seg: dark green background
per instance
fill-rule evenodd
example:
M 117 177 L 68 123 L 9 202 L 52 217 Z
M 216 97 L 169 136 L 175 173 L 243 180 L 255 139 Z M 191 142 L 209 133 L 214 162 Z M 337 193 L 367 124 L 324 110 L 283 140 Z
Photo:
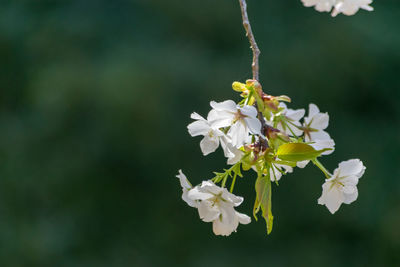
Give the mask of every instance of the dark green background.
M 351 205 L 344 205 L 334 216 L 317 203 L 324 177 L 318 170 L 310 165 L 282 178 L 280 186 L 273 189 L 274 230 L 268 237 L 262 220 L 240 228 L 229 237 L 217 237 L 212 234 L 211 224 L 200 221 L 196 210 L 187 206 L 180 198 L 181 190 L 175 175 L 181 167 L 193 183 L 198 183 L 226 166 L 221 150 L 207 157 L 202 156 L 199 146 L 200 138 L 191 138 L 186 129 L 192 111 L 207 115 L 210 100 L 240 99 L 230 86 L 234 80 L 244 81 L 251 76 L 250 64 L 251 54 L 242 26 L 238 1 L 226 0 L 112 0 L 38 1 L 14 0 L 0 3 L 0 266 L 300 266 L 400 266 L 400 197 L 399 146 L 400 5 L 398 0 L 376 1 L 374 12 L 361 11 L 352 17 L 340 15 L 336 18 L 302 6 L 300 0 L 248 0 L 249 13 L 261 52 L 260 77 L 265 91 L 273 95 L 291 95 L 293 108 L 307 107 L 311 101 L 330 114 L 329 132 L 336 142 L 336 153 L 320 159 L 332 171 L 342 159 L 360 158 L 368 168 L 359 185 L 359 199 Z M 250 172 L 237 184 L 236 193 L 246 198 L 239 210 L 250 215 L 254 198 L 254 174 Z

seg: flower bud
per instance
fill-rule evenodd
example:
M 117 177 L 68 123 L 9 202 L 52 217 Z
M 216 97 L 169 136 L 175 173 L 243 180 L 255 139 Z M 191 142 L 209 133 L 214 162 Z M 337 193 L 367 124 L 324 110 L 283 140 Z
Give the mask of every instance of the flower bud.
M 253 87 L 255 91 L 256 92 L 257 92 L 260 97 L 261 97 L 263 93 L 262 91 L 262 87 L 260 83 L 256 80 L 248 79 L 250 80 L 246 80 L 246 85 L 249 87 Z
M 246 88 L 246 85 L 242 83 L 238 82 L 233 82 L 232 86 L 233 90 L 239 92 L 243 92 L 249 89 Z

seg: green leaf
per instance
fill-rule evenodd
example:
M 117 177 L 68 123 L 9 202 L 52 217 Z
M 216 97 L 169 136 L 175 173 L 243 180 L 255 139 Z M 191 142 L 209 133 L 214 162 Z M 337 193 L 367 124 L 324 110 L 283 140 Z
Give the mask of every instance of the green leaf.
M 262 211 L 262 215 L 266 222 L 267 232 L 268 235 L 272 231 L 273 223 L 273 216 L 271 210 L 271 181 L 269 176 L 262 176 L 261 170 L 255 184 L 256 194 L 256 199 L 254 205 L 253 211 L 253 215 L 257 221 L 257 212 L 258 214 L 260 207 Z
M 330 150 L 332 150 L 328 148 L 320 150 L 315 150 L 312 146 L 302 143 L 286 143 L 288 144 L 284 144 L 279 147 L 276 154 L 278 158 L 282 160 L 289 161 L 293 161 L 297 162 L 298 161 L 311 160 L 321 155 L 324 151 Z

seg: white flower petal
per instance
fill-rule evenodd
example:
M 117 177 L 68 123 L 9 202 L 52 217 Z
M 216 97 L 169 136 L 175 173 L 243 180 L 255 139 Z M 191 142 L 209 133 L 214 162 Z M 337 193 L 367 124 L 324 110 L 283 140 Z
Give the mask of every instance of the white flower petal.
M 310 144 L 313 148 L 317 150 L 321 150 L 327 148 L 332 149 L 323 152 L 322 155 L 326 155 L 331 154 L 334 150 L 335 143 L 332 139 L 326 140 L 317 140 L 319 139 L 313 141 L 315 142 Z
M 281 169 L 275 166 L 277 165 L 274 165 L 274 166 L 270 168 L 270 180 L 274 182 L 277 181 L 279 181 L 282 176 L 282 173 L 278 170 Z
M 245 214 L 237 212 L 236 211 L 236 215 L 238 219 L 239 223 L 244 224 L 249 224 L 251 222 L 251 218 Z
M 234 147 L 239 148 L 244 144 L 246 140 L 248 135 L 248 131 L 246 127 L 242 122 L 243 121 L 239 120 L 232 125 L 227 134 L 228 136 L 232 141 L 233 142 L 231 142 Z
M 222 217 L 215 220 L 213 222 L 213 231 L 215 235 L 228 236 L 233 232 L 236 228 L 230 224 L 229 224 L 224 221 L 223 221 Z
M 249 117 L 253 117 L 253 118 L 257 117 L 257 112 L 256 108 L 252 106 L 247 105 L 240 108 L 240 112 L 244 115 Z
M 338 0 L 335 5 L 334 9 L 332 12 L 332 16 L 336 16 L 337 14 L 342 13 L 349 16 L 355 14 L 360 8 L 364 9 L 368 11 L 372 11 L 374 9 L 368 4 L 372 4 L 372 0 Z
M 352 159 L 340 163 L 338 169 L 339 169 L 340 177 L 343 177 L 352 175 L 356 176 L 360 178 L 363 173 L 364 173 L 365 167 L 362 162 L 358 159 Z
M 207 121 L 198 120 L 191 123 L 187 126 L 188 131 L 191 136 L 206 135 L 210 130 L 211 129 Z
M 317 140 L 331 140 L 331 139 L 330 135 L 326 132 L 321 130 L 322 131 L 312 132 L 309 133 L 311 138 L 308 138 L 307 134 L 306 136 L 306 142 L 309 142 Z
M 302 0 L 304 6 L 308 7 L 315 6 L 315 9 L 320 12 L 329 12 L 332 8 L 332 7 L 335 3 L 336 0 Z
M 185 189 L 191 189 L 192 187 L 190 183 L 185 175 L 182 171 L 181 169 L 177 172 L 179 172 L 179 174 L 175 176 L 180 180 L 181 187 Z
M 195 187 L 188 191 L 188 197 L 193 200 L 206 200 L 211 198 L 215 196 L 211 193 L 202 191 L 200 187 L 198 186 Z
M 221 203 L 222 204 L 221 209 L 221 213 L 219 218 L 213 222 L 213 230 L 216 235 L 220 235 L 227 236 L 237 229 L 239 223 L 238 219 L 236 215 L 236 211 L 231 207 Z
M 180 182 L 182 189 L 182 198 L 189 206 L 193 207 L 197 207 L 197 202 L 193 200 L 188 197 L 188 192 L 192 187 L 186 176 L 185 176 L 181 170 L 179 170 L 179 174 L 175 176 L 180 180 Z
M 303 109 L 291 110 L 293 109 L 287 109 L 286 116 L 288 118 L 293 121 L 299 121 L 305 114 L 305 110 Z
M 201 149 L 204 156 L 205 156 L 213 152 L 218 148 L 219 144 L 219 139 L 217 138 L 211 138 L 208 136 L 206 136 L 201 140 L 200 145 Z
M 235 114 L 230 112 L 224 111 L 211 110 L 208 115 L 208 120 L 212 128 L 217 129 L 222 127 L 226 127 L 231 125 L 235 117 Z
M 356 186 L 348 185 L 349 186 L 344 186 L 342 187 L 342 191 L 344 194 L 348 194 L 350 195 L 354 193 L 356 190 L 357 192 L 357 188 Z
M 293 168 L 291 166 L 276 164 L 276 166 L 278 166 L 284 169 L 285 171 L 285 173 L 291 173 L 293 172 Z
M 294 135 L 299 136 L 301 136 L 303 133 L 304 132 L 295 126 L 291 125 L 288 126 L 291 128 L 291 129 Z M 292 123 L 300 127 L 301 127 L 301 126 L 300 122 L 296 121 L 295 121 Z M 290 135 L 292 135 L 291 133 L 290 131 Z
M 309 162 L 309 160 L 305 160 L 307 161 L 301 161 L 297 162 L 297 167 L 302 168 L 306 167 L 306 166 Z
M 346 204 L 350 204 L 355 201 L 358 197 L 358 191 L 356 187 L 355 190 L 352 194 L 344 194 L 344 201 L 342 201 Z
M 207 181 L 203 181 L 200 187 L 200 190 L 204 191 L 202 192 L 207 192 L 212 194 L 215 195 L 219 195 L 223 190 L 224 189 L 216 185 L 210 180 Z
M 231 193 L 225 188 L 224 188 L 221 196 L 222 198 L 222 199 L 226 200 L 231 203 L 235 206 L 239 206 L 243 201 L 244 200 L 243 197 L 237 196 Z
M 219 102 L 211 101 L 210 104 L 210 106 L 214 109 L 218 111 L 229 111 L 234 113 L 237 111 L 237 107 L 236 103 L 232 100 L 225 100 L 227 101 Z
M 198 207 L 198 202 L 188 197 L 188 189 L 182 189 L 183 193 L 182 194 L 182 199 L 190 206 L 196 208 Z
M 233 157 L 229 157 L 227 161 L 228 166 L 229 165 L 233 165 L 240 161 L 244 153 L 241 150 L 237 149 L 236 148 L 235 155 Z
M 311 118 L 313 118 L 311 123 L 310 126 L 312 128 L 320 130 L 323 130 L 327 128 L 329 123 L 329 115 L 326 113 L 318 113 L 320 114 L 316 114 Z
M 208 201 L 201 201 L 198 206 L 198 210 L 200 218 L 205 222 L 210 222 L 215 220 L 219 217 L 221 213 L 218 207 L 214 206 L 212 202 Z
M 202 116 L 195 112 L 193 112 L 190 117 L 195 120 L 204 120 L 205 122 L 205 120 Z
M 323 191 L 322 195 L 318 201 L 318 203 L 322 205 L 326 205 L 326 206 L 331 213 L 334 214 L 339 208 L 344 199 L 342 192 L 335 186 L 331 186 L 331 182 L 327 182 L 323 184 Z
M 360 6 L 360 8 L 368 11 L 373 11 L 374 9 L 374 8 L 368 5 L 364 5 Z
M 308 117 L 312 117 L 320 112 L 319 108 L 315 105 L 315 104 L 311 103 L 309 105 L 309 112 Z
M 261 126 L 262 126 L 260 121 L 256 118 L 249 117 L 245 117 L 244 120 L 249 129 L 251 133 L 261 135 Z
M 359 179 L 360 178 L 354 175 L 352 175 L 350 176 L 342 177 L 338 178 L 342 184 L 346 186 L 350 186 L 355 187 L 358 183 Z
M 237 149 L 231 145 L 231 141 L 229 137 L 225 136 L 222 136 L 220 140 L 221 146 L 224 152 L 224 156 L 228 158 L 231 158 L 236 156 L 236 151 L 239 149 Z

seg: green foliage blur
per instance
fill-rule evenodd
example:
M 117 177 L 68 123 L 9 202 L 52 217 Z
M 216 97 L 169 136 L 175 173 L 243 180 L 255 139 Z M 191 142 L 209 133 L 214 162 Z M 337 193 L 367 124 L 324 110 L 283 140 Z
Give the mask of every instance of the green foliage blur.
M 0 266 L 303 266 L 400 266 L 400 129 L 399 125 L 400 73 L 400 5 L 398 0 L 374 1 L 375 12 L 360 11 L 351 17 L 341 15 L 336 18 L 302 6 L 300 0 L 248 0 L 248 12 L 261 51 L 260 78 L 265 92 L 274 95 L 286 94 L 292 98 L 291 108 L 308 108 L 308 103 L 315 103 L 330 116 L 329 132 L 336 142 L 336 152 L 320 160 L 332 171 L 342 159 L 360 158 L 368 168 L 359 185 L 359 199 L 351 205 L 345 205 L 333 216 L 326 208 L 317 204 L 325 176 L 311 165 L 283 177 L 279 187 L 273 186 L 272 198 L 275 221 L 272 233 L 268 237 L 263 220 L 238 228 L 238 232 L 224 238 L 212 235 L 211 223 L 201 222 L 196 211 L 181 200 L 181 189 L 175 176 L 181 167 L 193 184 L 212 177 L 212 171 L 221 171 L 226 165 L 221 149 L 204 158 L 199 147 L 200 138 L 191 138 L 186 129 L 192 111 L 207 115 L 210 100 L 240 99 L 230 83 L 251 78 L 251 52 L 241 24 L 240 10 L 237 1 L 219 0 L 79 0 L 61 1 L 39 0 L 4 0 L 0 5 Z M 250 215 L 255 196 L 254 189 L 255 173 L 249 172 L 236 183 L 235 192 L 245 197 L 245 202 L 238 210 Z

